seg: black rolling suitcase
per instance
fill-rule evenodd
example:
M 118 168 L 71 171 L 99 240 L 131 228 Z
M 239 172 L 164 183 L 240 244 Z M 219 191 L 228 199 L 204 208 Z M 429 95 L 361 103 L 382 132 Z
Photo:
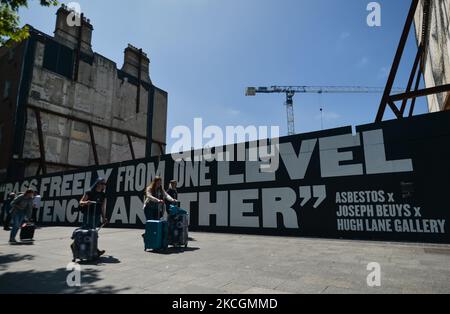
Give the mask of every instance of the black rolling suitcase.
M 95 225 L 95 218 L 94 218 L 89 229 L 77 228 L 73 233 L 72 238 L 73 242 L 71 248 L 73 255 L 73 262 L 76 262 L 76 260 L 85 261 L 95 261 L 98 257 L 98 232 L 101 228 L 101 227 L 97 229 Z M 95 207 L 96 203 L 91 203 L 88 207 L 87 213 L 88 217 L 91 217 L 90 212 L 93 206 Z M 89 226 L 89 220 L 88 223 Z
M 168 220 L 169 224 L 169 244 L 175 247 L 183 247 L 187 248 L 188 244 L 188 224 L 189 226 L 188 219 L 188 215 L 187 211 L 176 206 L 172 205 L 169 208 L 169 216 Z
M 20 234 L 20 240 L 25 242 L 28 241 L 33 241 L 36 228 L 35 224 L 33 223 L 24 223 L 23 225 L 22 223 Z
M 171 237 L 171 243 L 169 243 L 175 247 L 182 247 L 187 248 L 188 244 L 188 219 L 187 215 L 180 215 L 173 220 L 172 223 L 170 231 Z

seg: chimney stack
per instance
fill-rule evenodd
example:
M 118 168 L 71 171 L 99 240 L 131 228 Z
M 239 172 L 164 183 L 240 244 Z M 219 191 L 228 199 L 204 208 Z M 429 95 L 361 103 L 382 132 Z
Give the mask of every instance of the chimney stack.
M 143 81 L 147 83 L 151 83 L 149 73 L 149 69 L 150 61 L 146 53 L 143 52 L 142 49 L 139 49 L 129 44 L 124 53 L 124 63 L 122 69 L 124 72 L 137 78 L 139 78 Z M 140 69 L 140 75 L 139 72 L 139 67 Z
M 55 39 L 71 47 L 76 48 L 78 45 L 80 34 L 80 27 L 82 27 L 81 36 L 81 51 L 91 54 L 93 53 L 91 43 L 92 37 L 93 27 L 90 22 L 90 20 L 84 17 L 77 13 L 72 9 L 63 4 L 58 10 L 56 14 L 57 16 L 56 25 L 54 35 L 55 35 Z M 75 16 L 68 16 L 72 14 L 75 14 Z M 78 25 L 76 23 L 78 20 Z

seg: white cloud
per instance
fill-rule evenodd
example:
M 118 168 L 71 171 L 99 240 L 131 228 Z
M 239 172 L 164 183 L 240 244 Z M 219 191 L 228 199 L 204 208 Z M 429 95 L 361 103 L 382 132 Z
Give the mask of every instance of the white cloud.
M 379 78 L 377 79 L 386 79 L 388 76 L 390 71 L 387 67 L 384 67 L 380 68 L 379 72 L 377 77 Z
M 339 37 L 341 40 L 344 40 L 350 37 L 352 35 L 348 32 L 342 32 Z
M 237 116 L 241 114 L 241 111 L 231 108 L 229 108 L 228 110 L 227 108 L 227 113 L 228 115 Z
M 336 47 L 337 51 L 345 51 L 348 44 L 348 40 L 351 36 L 350 32 L 344 31 L 340 33 L 337 38 Z
M 316 115 L 316 120 L 320 120 L 323 118 L 324 121 L 333 121 L 341 119 L 341 115 L 337 113 L 333 112 L 327 112 L 325 111 L 321 114 Z
M 363 57 L 358 61 L 356 65 L 358 68 L 362 68 L 367 66 L 368 65 L 370 61 L 368 57 L 366 56 Z

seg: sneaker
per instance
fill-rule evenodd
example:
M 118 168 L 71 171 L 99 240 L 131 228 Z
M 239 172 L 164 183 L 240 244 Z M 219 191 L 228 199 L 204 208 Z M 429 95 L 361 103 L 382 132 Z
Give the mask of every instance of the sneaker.
M 106 251 L 104 250 L 99 250 L 98 253 L 98 257 L 100 257 L 106 253 Z
M 4 227 L 4 229 L 3 227 L 4 231 L 9 231 L 13 230 L 9 227 Z
M 9 244 L 17 244 L 18 242 L 14 239 L 10 239 L 9 242 Z

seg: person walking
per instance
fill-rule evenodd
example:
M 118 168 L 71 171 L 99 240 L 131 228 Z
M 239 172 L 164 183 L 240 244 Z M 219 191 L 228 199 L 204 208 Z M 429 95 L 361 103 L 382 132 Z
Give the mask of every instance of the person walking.
M 32 212 L 33 208 L 33 203 L 34 191 L 31 189 L 29 189 L 24 193 L 19 194 L 11 203 L 12 211 L 11 215 L 12 221 L 12 230 L 11 230 L 9 243 L 12 244 L 18 243 L 15 238 L 21 226 L 24 221 L 28 221 L 31 217 Z
M 177 200 L 172 198 L 164 189 L 162 185 L 162 177 L 155 177 L 152 183 L 147 187 L 145 196 L 144 209 L 146 220 L 160 220 L 164 213 L 163 208 L 165 201 L 176 204 Z

